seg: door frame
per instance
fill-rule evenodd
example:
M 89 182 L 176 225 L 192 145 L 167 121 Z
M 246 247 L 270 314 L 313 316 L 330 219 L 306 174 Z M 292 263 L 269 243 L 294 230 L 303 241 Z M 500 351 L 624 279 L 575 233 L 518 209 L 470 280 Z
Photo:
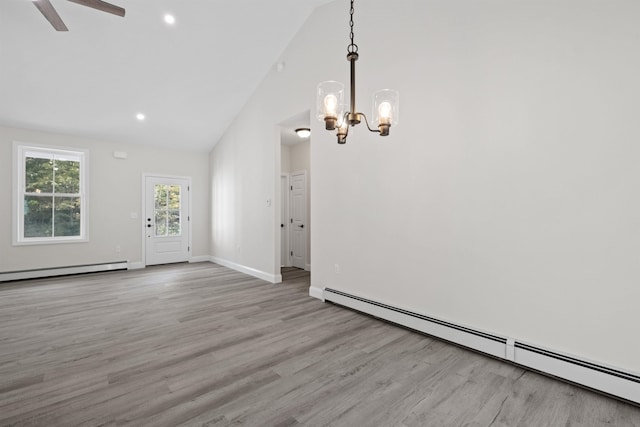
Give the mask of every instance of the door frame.
M 142 241 L 141 253 L 142 257 L 141 262 L 143 268 L 147 266 L 146 261 L 146 224 L 145 220 L 146 212 L 147 193 L 146 188 L 146 182 L 147 178 L 176 179 L 186 180 L 190 189 L 192 185 L 192 178 L 189 176 L 183 176 L 152 173 L 143 173 L 141 183 L 141 212 L 139 216 L 139 221 L 141 232 L 141 243 Z M 191 218 L 192 214 L 192 194 L 190 191 L 188 205 L 187 205 L 189 221 L 188 244 L 191 249 L 192 247 L 192 226 L 193 222 Z M 191 262 L 193 250 L 189 250 L 187 262 Z
M 290 243 L 291 236 L 290 235 L 290 222 L 289 220 L 290 216 L 291 192 L 289 191 L 290 185 L 290 174 L 283 172 L 280 177 L 281 191 L 281 210 L 282 208 L 281 217 L 285 217 L 284 227 L 280 227 L 280 229 L 284 228 L 284 239 L 281 232 L 281 259 L 283 251 L 286 255 L 285 258 L 280 260 L 281 267 L 291 267 L 292 263 L 290 253 L 291 244 Z M 282 188 L 283 177 L 285 180 L 285 187 Z

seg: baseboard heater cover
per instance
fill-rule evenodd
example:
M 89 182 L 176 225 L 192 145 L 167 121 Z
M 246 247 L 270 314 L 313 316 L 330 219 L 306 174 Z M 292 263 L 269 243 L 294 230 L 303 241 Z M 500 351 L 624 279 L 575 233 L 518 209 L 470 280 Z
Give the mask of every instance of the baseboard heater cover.
M 47 268 L 26 270 L 0 273 L 0 282 L 20 280 L 48 277 L 87 273 L 120 270 L 127 270 L 127 261 L 117 261 L 115 262 L 92 264 L 71 266 Z
M 640 375 L 579 358 L 563 354 L 519 341 L 512 338 L 502 337 L 489 333 L 406 310 L 330 288 L 324 288 L 324 300 L 353 309 L 408 328 L 458 344 L 553 376 L 636 403 L 640 405 Z

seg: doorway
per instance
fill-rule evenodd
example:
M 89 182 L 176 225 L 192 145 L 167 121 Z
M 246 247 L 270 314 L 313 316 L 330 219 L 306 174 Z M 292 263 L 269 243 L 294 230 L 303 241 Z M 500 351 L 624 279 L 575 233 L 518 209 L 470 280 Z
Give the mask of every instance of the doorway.
M 311 235 L 310 218 L 310 183 L 311 175 L 310 152 L 311 137 L 299 137 L 295 132 L 296 128 L 310 128 L 310 111 L 305 111 L 285 121 L 280 124 L 280 197 L 279 206 L 281 211 L 280 220 L 277 226 L 280 228 L 280 250 L 276 252 L 280 258 L 281 273 L 285 272 L 282 268 L 293 267 L 303 270 L 310 271 L 311 265 L 310 240 Z
M 281 233 L 281 267 L 293 267 L 305 270 L 309 270 L 307 258 L 308 258 L 308 231 L 307 198 L 307 171 L 298 171 L 290 174 L 286 173 L 281 174 L 281 221 L 280 225 Z
M 190 248 L 190 219 L 189 206 L 190 178 L 144 175 L 144 233 L 145 265 L 152 265 L 185 262 L 189 260 Z

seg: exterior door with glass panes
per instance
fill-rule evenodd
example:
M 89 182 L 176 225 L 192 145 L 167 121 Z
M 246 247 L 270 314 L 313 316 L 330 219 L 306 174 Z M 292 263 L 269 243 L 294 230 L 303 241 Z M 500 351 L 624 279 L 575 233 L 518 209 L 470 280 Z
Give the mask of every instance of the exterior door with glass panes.
M 145 176 L 145 214 L 144 218 L 145 240 L 145 265 L 151 265 L 184 262 L 189 260 L 189 221 L 189 179 L 151 176 Z

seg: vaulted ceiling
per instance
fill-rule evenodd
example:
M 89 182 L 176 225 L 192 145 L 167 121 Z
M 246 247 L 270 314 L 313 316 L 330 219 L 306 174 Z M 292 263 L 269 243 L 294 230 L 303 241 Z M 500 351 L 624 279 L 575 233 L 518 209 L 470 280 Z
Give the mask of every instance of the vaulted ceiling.
M 84 136 L 114 141 L 208 151 L 218 140 L 307 18 L 316 7 L 332 0 L 152 0 L 108 0 L 127 10 L 124 18 L 102 12 L 64 0 L 50 0 L 68 28 L 69 32 L 57 32 L 29 0 L 1 0 L 0 5 L 0 125 Z M 168 13 L 177 19 L 174 25 L 165 24 L 163 17 Z M 138 112 L 146 115 L 143 121 L 135 119 Z

